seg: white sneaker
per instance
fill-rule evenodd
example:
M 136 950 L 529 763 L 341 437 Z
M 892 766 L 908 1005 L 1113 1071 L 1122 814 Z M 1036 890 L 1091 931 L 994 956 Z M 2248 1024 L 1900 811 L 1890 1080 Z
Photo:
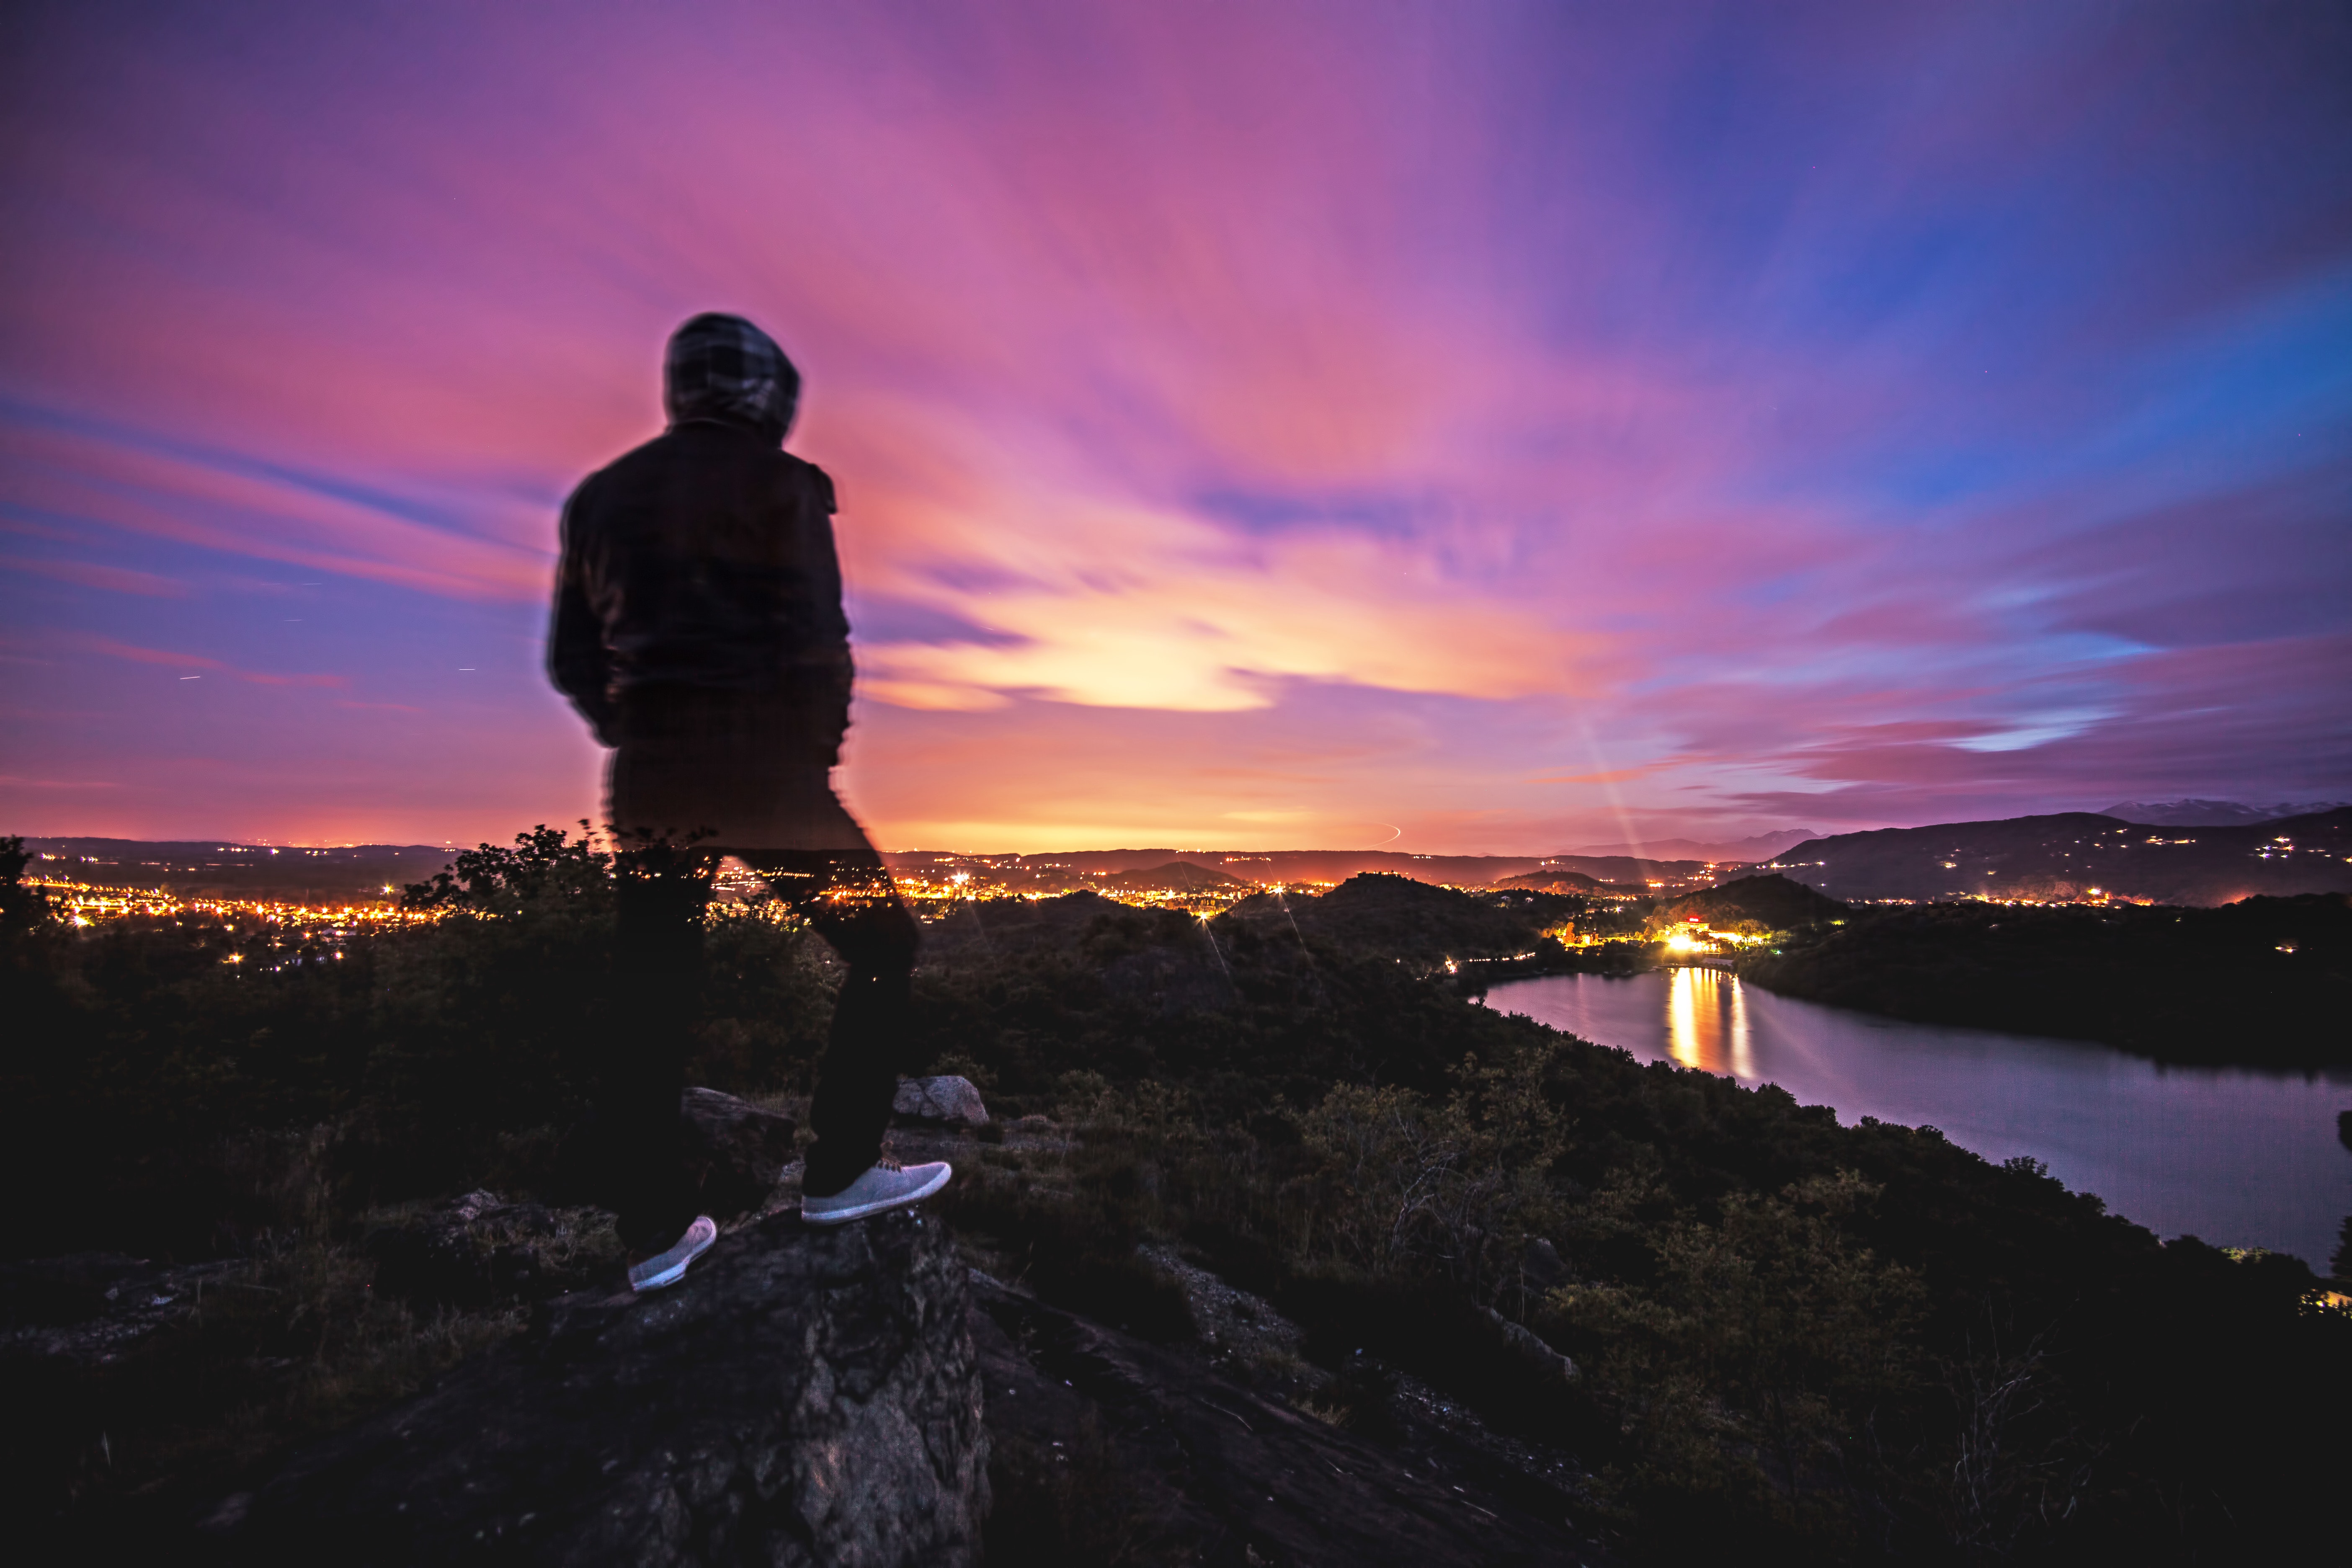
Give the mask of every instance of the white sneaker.
M 804 1222 L 813 1225 L 837 1225 L 919 1202 L 942 1189 L 952 1174 L 951 1165 L 940 1161 L 905 1168 L 885 1156 L 838 1194 L 825 1197 L 803 1196 L 802 1210 Z
M 628 1280 L 633 1290 L 643 1292 L 665 1288 L 681 1279 L 690 1262 L 712 1247 L 718 1233 L 715 1222 L 709 1216 L 698 1216 L 673 1247 L 628 1268 Z

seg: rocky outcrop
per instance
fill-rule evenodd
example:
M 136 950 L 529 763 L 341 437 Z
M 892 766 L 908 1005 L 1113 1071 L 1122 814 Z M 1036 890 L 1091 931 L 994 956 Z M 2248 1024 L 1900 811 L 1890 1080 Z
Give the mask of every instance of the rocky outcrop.
M 1521 1279 L 1527 1287 L 1538 1292 L 1548 1290 L 1568 1283 L 1573 1275 L 1553 1243 L 1548 1238 L 1537 1237 L 1529 1244 L 1521 1257 Z
M 475 1190 L 422 1215 L 380 1226 L 366 1237 L 366 1250 L 379 1264 L 374 1287 L 383 1294 L 427 1304 L 477 1308 L 500 1301 L 537 1300 L 580 1288 L 618 1260 L 619 1247 L 608 1214 L 593 1208 L 509 1201 L 495 1193 Z M 717 1217 L 729 1218 L 762 1209 L 794 1152 L 797 1126 L 792 1118 L 711 1089 L 688 1088 L 680 1098 L 682 1152 L 698 1184 L 701 1208 Z M 573 1172 L 562 1184 L 576 1189 L 588 1185 Z M 593 1158 L 593 1150 L 574 1152 L 574 1158 Z
M 836 1229 L 813 1230 L 781 1214 L 724 1237 L 676 1289 L 638 1298 L 623 1291 L 582 1292 L 544 1303 L 530 1333 L 461 1365 L 436 1387 L 307 1451 L 256 1493 L 229 1499 L 206 1528 L 232 1557 L 363 1563 L 513 1562 L 525 1563 L 954 1565 L 977 1563 L 988 1489 L 981 1384 L 967 1318 L 967 1273 L 940 1220 L 905 1211 Z
M 991 1120 L 977 1087 L 959 1075 L 907 1079 L 899 1083 L 893 1103 L 893 1114 L 910 1121 L 948 1126 L 980 1126 Z
M 1455 1432 L 1459 1415 L 1441 1404 L 1433 1417 L 1402 1414 L 1393 1437 L 1379 1442 L 1260 1394 L 1182 1345 L 1154 1344 L 1073 1315 L 983 1277 L 974 1281 L 974 1335 L 987 1383 L 988 1414 L 1005 1484 L 990 1537 L 1024 1562 L 1034 1553 L 1070 1561 L 1138 1560 L 1197 1563 L 1227 1568 L 1278 1564 L 1290 1568 L 1489 1568 L 1497 1564 L 1607 1563 L 1610 1555 L 1570 1521 L 1583 1506 L 1575 1478 L 1539 1458 L 1514 1460 L 1502 1441 L 1475 1442 Z
M 698 1187 L 700 1211 L 720 1219 L 761 1211 L 794 1153 L 797 1128 L 793 1118 L 712 1089 L 695 1087 L 681 1091 L 679 1152 Z M 566 1138 L 546 1192 L 557 1203 L 581 1205 L 610 1202 L 607 1176 L 620 1154 L 611 1141 L 615 1136 L 593 1114 Z
M 797 1125 L 791 1118 L 717 1090 L 699 1087 L 685 1089 L 680 1102 L 686 1157 L 699 1173 L 703 1211 L 720 1217 L 758 1211 L 774 1188 L 783 1167 L 794 1158 Z
M 1493 1342 L 1523 1363 L 1530 1378 L 1538 1383 L 1564 1385 L 1577 1382 L 1582 1374 L 1572 1359 L 1556 1350 L 1527 1326 L 1506 1318 L 1490 1306 L 1478 1308 L 1479 1321 L 1484 1323 Z
M 184 1321 L 206 1289 L 244 1267 L 235 1259 L 169 1268 L 117 1254 L 87 1253 L 0 1264 L 0 1381 L 89 1370 L 112 1363 L 160 1331 Z

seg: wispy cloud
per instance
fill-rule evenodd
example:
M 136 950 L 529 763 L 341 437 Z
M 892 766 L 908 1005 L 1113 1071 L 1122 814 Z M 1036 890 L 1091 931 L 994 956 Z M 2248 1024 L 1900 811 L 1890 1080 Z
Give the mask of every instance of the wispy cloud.
M 237 668 L 217 658 L 182 651 L 153 648 L 120 642 L 104 637 L 68 636 L 64 645 L 129 662 L 178 669 L 214 672 L 245 682 L 265 686 L 338 688 L 350 684 L 347 677 L 331 672 L 288 673 Z
M 188 591 L 187 584 L 173 578 L 148 572 L 71 560 L 9 555 L 0 557 L 0 570 L 22 572 L 86 587 L 147 597 L 184 597 Z
M 115 26 L 53 13 L 19 104 L 45 138 L 0 154 L 11 300 L 0 342 L 0 510 L 37 533 L 27 579 L 110 589 L 71 611 L 89 637 L 208 649 L 189 673 L 365 687 L 365 696 L 246 743 L 291 761 L 404 725 L 446 726 L 452 742 L 382 754 L 390 812 L 429 795 L 461 838 L 546 815 L 527 791 L 593 792 L 593 760 L 534 668 L 557 508 L 569 484 L 656 428 L 658 343 L 692 310 L 742 309 L 775 330 L 809 376 L 799 449 L 835 474 L 864 682 L 846 782 L 885 838 L 1034 846 L 1132 837 L 1531 848 L 1648 832 L 1723 835 L 2098 803 L 2097 795 L 2352 789 L 2352 691 L 2330 666 L 2352 616 L 2352 218 L 2342 29 L 2223 10 L 2139 12 L 1358 6 L 706 7 L 692 31 L 620 5 L 550 17 L 414 6 L 372 21 L 362 66 L 342 13 L 289 5 L 234 37 L 197 8 Z M 212 585 L 291 568 L 339 607 L 253 617 Z M 222 797 L 288 813 L 315 779 L 291 765 Z M 55 619 L 39 586 L 10 585 L 19 625 Z M 152 736 L 163 710 L 121 710 L 116 732 Z M 362 623 L 387 650 L 320 649 Z

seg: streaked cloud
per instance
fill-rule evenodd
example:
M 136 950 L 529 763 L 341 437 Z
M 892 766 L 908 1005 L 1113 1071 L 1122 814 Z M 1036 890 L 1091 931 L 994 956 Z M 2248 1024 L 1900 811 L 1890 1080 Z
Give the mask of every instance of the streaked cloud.
M 693 25 L 630 6 L 551 14 L 278 7 L 235 30 L 201 6 L 46 15 L 8 71 L 0 162 L 0 526 L 14 531 L 5 609 L 17 648 L 196 647 L 259 705 L 197 720 L 136 682 L 76 669 L 72 709 L 37 694 L 56 666 L 10 661 L 11 754 L 169 765 L 185 801 L 119 791 L 114 825 L 213 810 L 195 831 L 475 838 L 593 809 L 593 754 L 536 672 L 555 511 L 570 484 L 656 427 L 659 342 L 693 310 L 742 309 L 778 333 L 809 377 L 796 447 L 835 474 L 863 681 L 845 784 L 885 841 L 1030 847 L 1125 839 L 1535 850 L 1590 840 L 1912 821 L 2185 794 L 2273 797 L 2352 788 L 2352 692 L 2331 664 L 2352 630 L 2352 181 L 2351 36 L 2330 12 L 2189 10 L 1323 5 L 706 7 Z

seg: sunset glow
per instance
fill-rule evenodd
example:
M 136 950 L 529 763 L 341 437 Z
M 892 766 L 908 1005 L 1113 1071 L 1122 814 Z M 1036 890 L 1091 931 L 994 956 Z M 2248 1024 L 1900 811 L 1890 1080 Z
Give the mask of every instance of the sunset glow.
M 0 525 L 6 721 L 0 830 L 463 844 L 595 812 L 599 752 L 540 672 L 556 509 L 578 478 L 656 430 L 659 345 L 694 310 L 742 310 L 775 333 L 807 377 L 793 447 L 834 474 L 861 684 L 843 790 L 882 844 L 992 851 L 1140 844 L 1544 852 L 1586 842 L 1981 818 L 2167 797 L 2340 798 L 2352 783 L 2352 34 L 2339 11 L 2219 7 L 981 6 L 445 7 L 111 8 L 43 11 L 10 51 L 0 183 Z

